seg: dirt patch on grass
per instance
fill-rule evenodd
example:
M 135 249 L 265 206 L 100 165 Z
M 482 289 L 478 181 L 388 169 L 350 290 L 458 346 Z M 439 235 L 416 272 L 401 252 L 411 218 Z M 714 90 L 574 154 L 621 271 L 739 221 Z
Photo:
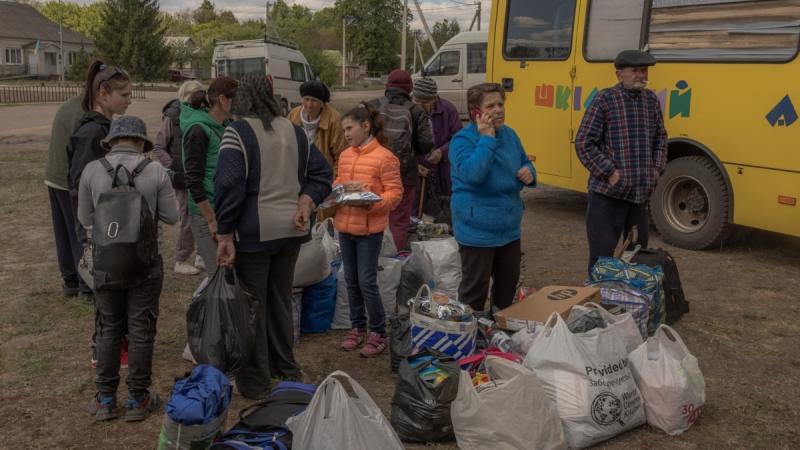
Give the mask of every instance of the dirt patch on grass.
M 673 438 L 645 426 L 602 444 L 599 448 L 694 448 L 793 448 L 800 439 L 797 429 L 800 417 L 796 403 L 800 395 L 796 374 L 800 367 L 800 314 L 796 305 L 800 284 L 800 239 L 740 229 L 733 241 L 717 251 L 693 252 L 667 247 L 655 237 L 653 245 L 666 247 L 676 257 L 692 311 L 675 326 L 700 362 L 706 378 L 708 403 L 702 418 L 689 432 Z M 94 392 L 93 371 L 89 366 L 93 311 L 91 306 L 61 297 L 46 190 L 41 180 L 48 141 L 39 135 L 2 138 L 4 162 L 0 168 L 1 215 L 0 234 L 4 237 L 0 277 L 3 287 L 0 299 L 0 425 L 4 431 L 3 448 L 153 448 L 159 432 L 161 413 L 137 425 L 121 423 L 95 424 L 84 408 Z M 584 226 L 585 195 L 560 190 L 543 188 L 525 193 L 526 210 L 523 239 L 525 276 L 529 286 L 582 283 L 587 253 Z M 173 382 L 192 367 L 180 358 L 185 341 L 185 312 L 199 277 L 176 276 L 172 271 L 174 227 L 167 227 L 164 259 L 166 276 L 161 300 L 154 368 L 154 388 L 166 398 Z M 368 361 L 337 349 L 343 332 L 304 336 L 296 351 L 305 373 L 315 383 L 335 369 L 345 370 L 360 382 L 387 414 L 394 388 L 387 355 Z M 237 395 L 232 406 L 229 426 L 246 403 Z M 455 448 L 454 442 L 430 448 Z M 120 393 L 124 398 L 124 371 Z

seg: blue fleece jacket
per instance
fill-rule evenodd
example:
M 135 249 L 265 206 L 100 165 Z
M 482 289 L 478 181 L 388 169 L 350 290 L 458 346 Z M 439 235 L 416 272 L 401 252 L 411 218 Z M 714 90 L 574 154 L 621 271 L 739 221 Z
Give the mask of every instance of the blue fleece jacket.
M 450 144 L 449 155 L 452 166 L 452 190 L 451 207 L 455 238 L 462 245 L 476 247 L 499 247 L 519 239 L 524 206 L 519 194 L 524 185 L 517 177 L 517 172 L 525 165 L 535 177 L 529 186 L 536 186 L 536 170 L 526 154 L 516 133 L 506 125 L 497 129 L 495 137 L 480 135 L 474 123 L 464 128 L 454 136 Z

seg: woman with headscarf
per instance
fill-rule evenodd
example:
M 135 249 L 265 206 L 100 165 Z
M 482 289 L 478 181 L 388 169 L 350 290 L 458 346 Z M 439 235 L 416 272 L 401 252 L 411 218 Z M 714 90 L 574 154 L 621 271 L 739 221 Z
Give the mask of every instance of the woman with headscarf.
M 215 203 L 218 245 L 217 263 L 225 267 L 234 266 L 244 286 L 254 294 L 259 303 L 256 324 L 256 341 L 251 353 L 236 376 L 236 385 L 243 397 L 261 400 L 267 395 L 271 378 L 300 379 L 301 373 L 293 355 L 292 284 L 295 265 L 302 243 L 309 241 L 313 209 L 331 193 L 332 169 L 315 145 L 309 141 L 304 131 L 280 115 L 280 107 L 274 100 L 272 85 L 261 73 L 248 73 L 242 77 L 232 108 L 236 120 L 226 130 L 221 143 L 215 183 Z

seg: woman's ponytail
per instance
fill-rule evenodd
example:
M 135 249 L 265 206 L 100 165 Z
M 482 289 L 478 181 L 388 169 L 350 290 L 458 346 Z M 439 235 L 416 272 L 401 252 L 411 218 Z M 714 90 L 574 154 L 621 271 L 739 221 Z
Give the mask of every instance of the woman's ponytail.
M 368 122 L 370 125 L 370 133 L 381 145 L 385 145 L 384 128 L 384 122 L 379 110 L 373 106 L 365 102 L 361 102 L 358 106 L 352 109 L 343 115 L 341 119 L 349 118 L 359 123 Z
M 90 111 L 94 109 L 94 106 L 96 97 L 96 93 L 94 89 L 94 81 L 98 73 L 102 70 L 103 62 L 99 60 L 94 60 L 90 65 L 88 69 L 85 81 L 84 92 L 81 103 L 82 109 L 85 111 Z

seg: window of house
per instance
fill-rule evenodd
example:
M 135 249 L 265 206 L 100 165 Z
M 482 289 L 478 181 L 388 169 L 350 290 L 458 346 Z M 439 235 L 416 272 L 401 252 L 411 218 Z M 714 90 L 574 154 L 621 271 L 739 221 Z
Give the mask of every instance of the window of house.
M 445 51 L 435 57 L 426 68 L 426 72 L 428 76 L 445 76 L 456 75 L 459 73 L 460 59 L 460 51 Z
M 22 48 L 5 48 L 5 63 L 8 64 L 17 64 L 15 65 L 23 64 L 22 53 Z
M 71 51 L 68 54 L 68 63 L 70 66 L 76 63 L 77 62 L 78 54 L 77 52 Z
M 47 52 L 44 54 L 45 58 L 45 63 L 48 65 L 54 66 L 58 63 L 56 63 L 57 59 L 57 54 L 52 52 Z
M 508 59 L 543 60 L 563 60 L 568 58 L 571 50 L 575 5 L 575 0 L 554 1 L 550 0 L 508 0 L 507 17 L 504 47 L 504 56 Z
M 737 61 L 786 61 L 793 58 L 797 52 L 800 38 L 800 0 L 755 0 L 751 1 L 717 0 L 653 0 L 649 20 L 647 44 L 651 54 L 660 60 Z
M 290 61 L 291 80 L 301 82 L 305 81 L 305 66 L 301 63 Z
M 467 73 L 486 73 L 486 58 L 487 44 L 481 43 L 472 43 L 467 45 Z
M 645 0 L 592 0 L 590 4 L 584 46 L 586 59 L 592 61 L 612 61 L 618 53 L 624 50 L 641 48 L 641 38 L 645 9 Z

